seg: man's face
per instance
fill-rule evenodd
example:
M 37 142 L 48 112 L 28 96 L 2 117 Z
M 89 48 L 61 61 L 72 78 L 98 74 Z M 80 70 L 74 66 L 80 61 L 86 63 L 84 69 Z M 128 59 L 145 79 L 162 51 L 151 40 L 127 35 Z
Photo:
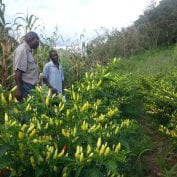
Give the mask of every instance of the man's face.
M 50 56 L 52 60 L 54 63 L 58 63 L 58 53 L 55 51 L 54 50 L 51 54 L 51 56 Z
M 39 45 L 39 36 L 38 38 L 37 36 L 33 38 L 31 42 L 32 49 L 37 49 L 37 48 Z

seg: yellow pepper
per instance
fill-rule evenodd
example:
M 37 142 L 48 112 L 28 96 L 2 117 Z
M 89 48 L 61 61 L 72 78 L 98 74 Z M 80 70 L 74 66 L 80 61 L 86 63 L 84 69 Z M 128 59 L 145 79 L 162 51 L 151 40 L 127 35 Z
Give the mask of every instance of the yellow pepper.
M 31 138 L 35 135 L 36 131 L 37 130 L 33 129 L 29 136 Z
M 46 106 L 49 106 L 49 97 L 47 95 L 45 102 Z
M 31 156 L 30 159 L 31 164 L 34 169 L 35 166 L 35 160 L 33 156 Z
M 18 136 L 18 137 L 20 140 L 24 139 L 24 135 L 25 136 L 23 132 L 21 131 L 19 131 Z

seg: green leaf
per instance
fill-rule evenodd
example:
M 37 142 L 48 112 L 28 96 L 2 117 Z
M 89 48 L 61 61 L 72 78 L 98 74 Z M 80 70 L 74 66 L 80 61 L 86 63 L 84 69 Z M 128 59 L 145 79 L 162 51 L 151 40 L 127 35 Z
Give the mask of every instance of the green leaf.
M 42 167 L 37 167 L 35 171 L 35 176 L 37 177 L 41 176 L 44 170 Z
M 10 148 L 10 146 L 5 144 L 6 145 L 1 145 L 0 150 L 0 157 L 4 155 Z
M 88 177 L 99 177 L 104 175 L 101 175 L 101 173 L 99 169 L 94 167 L 87 169 L 84 170 L 82 174 L 87 174 L 86 175 Z M 85 175 L 84 175 L 84 176 L 85 176 Z
M 83 167 L 84 166 L 80 166 L 76 171 L 75 177 L 79 177 L 80 174 Z
M 119 140 L 122 146 L 126 147 L 126 150 L 129 151 L 130 151 L 130 147 L 128 143 L 125 139 L 127 139 L 125 137 L 121 137 L 120 140 Z
M 2 156 L 0 159 L 0 169 L 3 169 L 7 167 L 12 164 L 13 164 L 13 162 L 11 158 L 10 157 Z
M 117 166 L 116 161 L 111 159 L 112 160 L 108 160 L 106 163 L 106 167 L 111 171 L 115 173 L 117 173 Z

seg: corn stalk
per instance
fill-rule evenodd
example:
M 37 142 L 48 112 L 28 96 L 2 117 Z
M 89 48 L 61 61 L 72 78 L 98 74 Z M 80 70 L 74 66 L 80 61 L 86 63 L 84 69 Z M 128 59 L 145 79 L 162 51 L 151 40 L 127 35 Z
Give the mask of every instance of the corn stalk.
M 0 68 L 1 73 L 0 84 L 5 87 L 9 87 L 10 85 L 9 79 L 11 78 L 12 72 L 12 61 L 10 61 L 10 57 L 12 52 L 11 53 L 13 46 L 14 48 L 15 40 L 11 37 L 10 37 L 8 33 L 11 28 L 7 27 L 8 23 L 5 22 L 5 16 L 4 18 L 5 10 L 5 4 L 0 0 L 0 37 L 1 35 L 0 42 Z
M 37 30 L 40 25 L 38 23 L 39 18 L 32 14 L 29 14 L 27 10 L 27 14 L 21 13 L 17 13 L 18 16 L 15 18 L 14 23 L 13 25 L 17 34 L 17 40 L 22 40 L 24 35 L 31 31 L 33 31 Z

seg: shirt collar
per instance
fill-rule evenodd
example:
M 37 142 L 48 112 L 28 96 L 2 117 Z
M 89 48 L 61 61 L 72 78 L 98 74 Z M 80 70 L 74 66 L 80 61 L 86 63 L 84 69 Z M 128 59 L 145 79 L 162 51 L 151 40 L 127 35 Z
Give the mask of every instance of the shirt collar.
M 51 66 L 56 67 L 58 66 L 56 65 L 51 61 L 50 60 Z M 60 69 L 60 65 L 59 63 L 59 67 Z
M 25 42 L 27 41 L 23 41 L 23 43 L 28 51 L 31 52 L 32 52 L 32 50 L 28 44 Z

